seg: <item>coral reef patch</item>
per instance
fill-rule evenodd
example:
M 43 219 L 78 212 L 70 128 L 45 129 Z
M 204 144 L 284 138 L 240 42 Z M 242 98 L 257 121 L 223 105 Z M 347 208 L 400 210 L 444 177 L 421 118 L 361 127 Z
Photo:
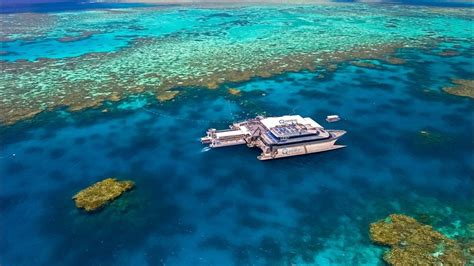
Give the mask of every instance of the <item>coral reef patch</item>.
M 94 34 L 99 33 L 101 32 L 99 31 L 83 31 L 85 32 L 81 32 L 79 35 L 75 36 L 65 36 L 58 39 L 59 42 L 72 42 L 77 41 L 84 40 L 93 36 Z
M 178 91 L 173 91 L 167 90 L 169 91 L 159 92 L 156 97 L 160 102 L 167 101 L 171 100 L 176 97 L 176 95 L 180 92 Z
M 88 187 L 82 190 L 73 196 L 73 201 L 74 199 L 77 208 L 81 208 L 88 212 L 95 211 L 103 207 L 108 203 L 113 200 L 117 198 L 123 193 L 133 188 L 135 183 L 131 181 L 118 181 L 114 178 L 107 178 Z
M 389 265 L 465 265 L 466 258 L 460 245 L 457 241 L 450 239 L 432 228 L 431 226 L 422 224 L 413 218 L 408 216 L 397 214 L 391 214 L 385 219 L 375 222 L 370 225 L 370 237 L 373 242 L 382 245 L 390 246 L 392 248 L 384 254 L 383 258 Z
M 452 81 L 454 84 L 454 86 L 442 88 L 444 89 L 442 90 L 450 94 L 467 97 L 474 98 L 474 80 L 462 79 L 453 79 Z
M 233 88 L 229 88 L 228 91 L 231 95 L 238 96 L 242 95 L 241 94 L 241 91 L 239 89 Z
M 382 67 L 371 62 L 365 61 L 352 61 L 351 64 L 355 66 L 365 68 L 378 69 L 382 69 Z

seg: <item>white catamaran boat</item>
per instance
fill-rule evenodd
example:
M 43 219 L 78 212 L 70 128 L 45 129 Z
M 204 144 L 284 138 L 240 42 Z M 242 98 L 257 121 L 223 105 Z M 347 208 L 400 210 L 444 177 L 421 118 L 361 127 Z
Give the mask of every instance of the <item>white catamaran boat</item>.
M 206 136 L 200 139 L 203 144 L 209 144 L 209 147 L 214 148 L 234 145 L 247 144 L 248 147 L 257 147 L 263 150 L 258 160 L 266 160 L 326 151 L 337 149 L 345 147 L 345 145 L 336 145 L 335 142 L 347 132 L 343 130 L 326 130 L 320 125 L 312 119 L 308 117 L 304 118 L 299 115 L 288 115 L 279 117 L 265 117 L 259 116 L 253 119 L 235 123 L 226 130 L 209 129 Z

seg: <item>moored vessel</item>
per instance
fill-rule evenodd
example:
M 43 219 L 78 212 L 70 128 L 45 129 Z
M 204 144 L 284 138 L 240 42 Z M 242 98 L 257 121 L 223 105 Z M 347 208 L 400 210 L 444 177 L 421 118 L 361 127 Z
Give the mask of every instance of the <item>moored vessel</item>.
M 340 117 L 337 115 L 328 115 L 326 119 L 327 122 L 336 122 L 340 120 Z
M 266 160 L 328 151 L 345 147 L 345 145 L 336 145 L 335 142 L 347 132 L 343 130 L 326 130 L 319 124 L 309 117 L 304 118 L 299 115 L 286 115 L 279 117 L 265 117 L 261 116 L 241 122 L 234 123 L 226 130 L 209 129 L 206 136 L 200 139 L 203 144 L 209 144 L 209 147 L 213 148 L 245 144 L 249 147 L 259 147 L 262 151 L 261 155 L 257 157 L 260 160 Z

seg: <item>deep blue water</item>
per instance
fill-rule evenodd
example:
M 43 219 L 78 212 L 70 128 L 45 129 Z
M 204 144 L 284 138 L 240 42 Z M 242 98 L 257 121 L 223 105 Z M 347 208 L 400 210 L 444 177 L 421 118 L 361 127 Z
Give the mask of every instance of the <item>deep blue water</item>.
M 368 224 L 395 212 L 420 217 L 425 214 L 436 219 L 435 228 L 451 233 L 455 220 L 466 225 L 474 202 L 473 109 L 474 103 L 471 99 L 449 95 L 440 90 L 452 77 L 467 78 L 472 76 L 473 63 L 470 50 L 456 57 L 442 57 L 420 50 L 404 50 L 398 55 L 408 61 L 402 65 L 392 65 L 376 61 L 383 69 L 360 68 L 347 63 L 340 64 L 335 72 L 311 72 L 293 73 L 236 84 L 227 84 L 217 90 L 180 88 L 181 94 L 175 101 L 163 103 L 144 97 L 109 104 L 99 109 L 72 114 L 64 110 L 40 115 L 32 121 L 1 129 L 0 200 L 1 221 L 0 264 L 5 265 L 287 265 L 291 263 L 322 265 L 381 265 L 382 248 L 369 243 Z M 327 127 L 349 131 L 339 142 L 349 146 L 342 150 L 265 162 L 256 160 L 259 151 L 242 146 L 204 151 L 199 139 L 209 127 L 223 128 L 233 121 L 265 113 L 269 115 L 299 114 L 312 117 Z M 76 209 L 71 198 L 77 191 L 101 179 L 111 176 L 136 181 L 136 188 L 123 196 L 102 211 L 91 215 Z M 325 115 L 336 113 L 344 119 L 332 125 L 324 122 Z M 440 138 L 427 140 L 420 137 L 420 130 L 436 133 Z M 242 97 L 231 96 L 227 93 L 229 86 L 241 89 Z
M 41 3 L 34 3 L 36 2 L 28 3 L 19 3 L 4 1 L 0 2 L 0 14 L 21 13 L 33 12 L 36 13 L 47 13 L 73 11 L 89 10 L 94 9 L 118 9 L 122 8 L 145 7 L 152 6 L 151 4 L 139 3 L 125 3 L 103 2 L 79 1 L 51 2 L 46 1 Z
M 383 0 L 385 1 L 380 1 L 380 3 L 389 4 L 400 4 L 407 5 L 422 6 L 443 7 L 465 8 L 472 7 L 474 6 L 474 3 L 471 1 L 457 1 L 435 0 L 392 0 Z M 360 2 L 362 1 L 354 0 L 344 0 L 340 1 L 334 1 L 337 2 Z
M 157 6 L 170 6 L 180 4 L 171 2 L 164 4 L 153 4 L 136 2 L 123 3 L 112 1 L 105 1 L 103 2 L 75 0 L 69 1 L 54 1 L 47 0 L 41 1 L 30 0 L 32 1 L 24 0 L 19 1 L 15 0 L 2 0 L 0 3 L 0 14 L 21 13 L 33 12 L 36 13 L 48 13 L 74 11 L 97 9 L 114 9 L 140 7 Z M 416 5 L 423 6 L 446 7 L 465 8 L 474 7 L 474 3 L 471 1 L 460 2 L 462 1 L 437 1 L 415 0 L 397 0 L 393 1 L 385 0 L 380 3 L 391 4 Z M 326 2 L 360 2 L 357 0 L 329 1 Z M 199 3 L 199 1 L 195 1 L 195 3 Z

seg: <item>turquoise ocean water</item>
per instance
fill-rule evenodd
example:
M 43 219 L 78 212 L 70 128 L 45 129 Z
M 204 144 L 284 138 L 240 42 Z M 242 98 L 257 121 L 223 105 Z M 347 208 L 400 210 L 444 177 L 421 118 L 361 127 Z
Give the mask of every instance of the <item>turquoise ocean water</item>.
M 471 30 L 466 26 L 473 21 L 462 9 L 433 9 L 424 7 L 339 4 L 335 6 L 169 7 L 133 7 L 124 9 L 56 12 L 39 14 L 23 13 L 1 15 L 2 23 L 18 26 L 7 33 L 4 27 L 1 60 L 6 74 L 1 79 L 5 104 L 19 106 L 15 113 L 41 105 L 43 111 L 35 116 L 1 127 L 0 172 L 0 265 L 384 265 L 381 257 L 385 248 L 370 243 L 368 225 L 393 213 L 403 213 L 420 219 L 454 239 L 473 240 L 474 202 L 474 133 L 473 99 L 446 94 L 441 88 L 452 85 L 452 79 L 472 79 L 474 66 Z M 335 151 L 266 162 L 256 160 L 260 151 L 241 146 L 206 151 L 199 141 L 209 127 L 224 128 L 234 122 L 259 115 L 299 114 L 313 118 L 327 128 L 342 129 L 348 132 L 339 142 L 348 148 Z M 390 56 L 398 58 L 403 64 L 375 58 L 359 58 L 354 54 L 342 60 L 310 70 L 293 71 L 232 82 L 225 80 L 212 90 L 199 86 L 176 86 L 177 98 L 159 103 L 152 91 L 173 75 L 197 75 L 195 69 L 218 72 L 231 63 L 258 73 L 260 65 L 273 57 L 345 49 L 359 45 L 382 48 L 396 42 L 404 42 Z M 136 187 L 98 213 L 88 214 L 76 209 L 71 198 L 80 189 L 107 177 L 134 180 Z M 105 101 L 74 113 L 66 107 L 84 99 L 87 103 L 98 96 L 111 74 L 119 76 L 113 81 L 133 83 L 153 68 L 159 74 L 158 81 L 146 75 L 143 93 L 124 94 L 119 101 Z M 91 83 L 77 85 L 78 95 L 63 105 L 47 101 L 73 79 L 92 79 Z M 343 120 L 332 125 L 323 121 L 328 114 L 339 114 Z M 225 56 L 203 51 L 217 51 L 219 47 L 240 51 Z M 228 88 L 240 89 L 241 96 L 229 95 Z M 204 58 L 199 66 L 185 66 L 200 58 Z M 386 22 L 395 25 L 395 30 L 386 30 Z M 449 56 L 440 54 L 447 49 L 456 52 Z M 78 38 L 62 42 L 58 39 L 72 36 Z M 118 82 L 112 89 L 124 90 Z M 98 57 L 86 58 L 91 53 L 99 53 Z

